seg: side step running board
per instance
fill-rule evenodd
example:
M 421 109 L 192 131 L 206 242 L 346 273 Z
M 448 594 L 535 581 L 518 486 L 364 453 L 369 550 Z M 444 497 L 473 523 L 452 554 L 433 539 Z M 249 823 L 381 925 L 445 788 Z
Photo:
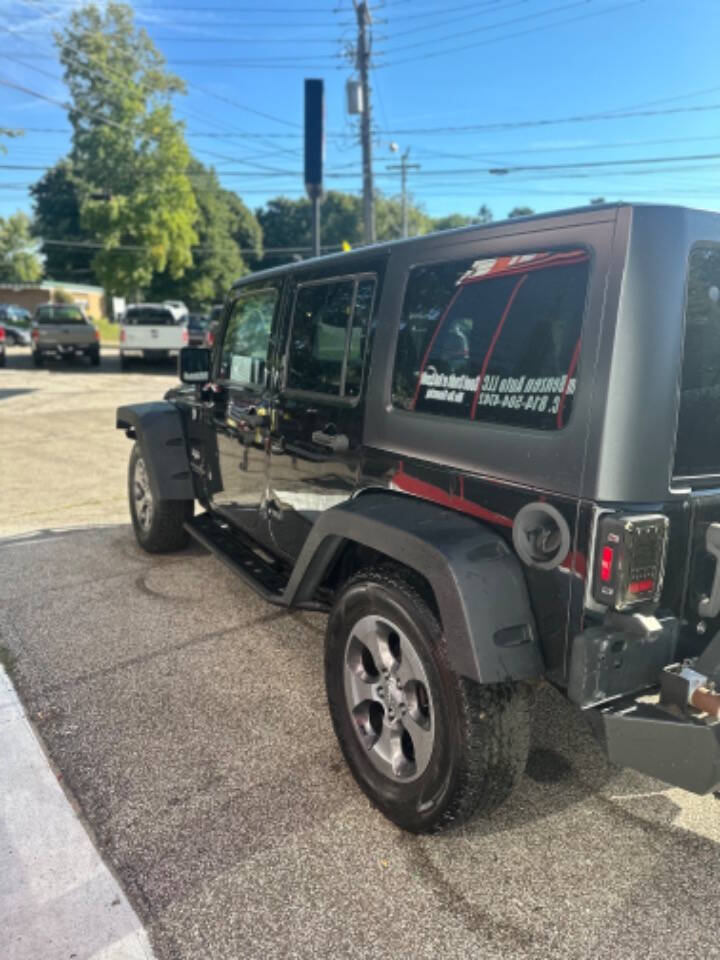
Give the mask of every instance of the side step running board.
M 219 559 L 269 603 L 287 607 L 291 606 L 287 598 L 287 588 L 289 576 L 280 564 L 270 558 L 259 546 L 255 546 L 250 538 L 245 536 L 228 525 L 206 513 L 190 519 L 184 525 L 191 536 Z M 292 603 L 293 608 L 322 612 L 329 611 L 329 604 L 313 599 Z

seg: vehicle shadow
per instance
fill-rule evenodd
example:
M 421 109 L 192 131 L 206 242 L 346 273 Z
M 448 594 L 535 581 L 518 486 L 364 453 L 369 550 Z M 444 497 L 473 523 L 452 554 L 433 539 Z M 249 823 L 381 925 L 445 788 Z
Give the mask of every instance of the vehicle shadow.
M 80 373 L 93 375 L 104 374 L 122 374 L 167 375 L 177 378 L 177 358 L 172 357 L 167 360 L 155 360 L 131 359 L 127 368 L 121 368 L 117 346 L 103 346 L 101 350 L 101 362 L 99 366 L 92 366 L 86 358 L 46 358 L 40 368 L 36 368 L 29 348 L 12 348 L 7 351 L 6 365 L 8 369 L 31 370 L 45 370 L 53 374 L 75 374 Z

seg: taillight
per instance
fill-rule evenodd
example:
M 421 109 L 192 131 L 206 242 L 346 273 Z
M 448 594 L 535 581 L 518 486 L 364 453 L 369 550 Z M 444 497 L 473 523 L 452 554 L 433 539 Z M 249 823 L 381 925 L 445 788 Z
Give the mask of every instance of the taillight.
M 100 339 L 100 335 L 99 331 L 96 327 L 94 330 L 94 337 L 95 341 L 99 341 Z
M 119 342 L 124 343 L 126 339 L 126 333 L 125 329 L 121 327 L 119 334 Z
M 32 329 L 31 334 L 32 339 L 36 341 L 39 339 L 39 330 L 37 327 Z
M 6 337 L 6 332 L 4 327 L 0 325 L 0 342 L 4 341 Z
M 187 328 L 184 328 L 182 332 L 182 342 L 186 345 L 189 341 L 189 332 Z
M 606 514 L 601 516 L 598 522 L 596 555 L 593 594 L 596 601 L 619 610 L 642 603 L 657 602 L 662 587 L 669 522 L 665 515 L 628 515 Z

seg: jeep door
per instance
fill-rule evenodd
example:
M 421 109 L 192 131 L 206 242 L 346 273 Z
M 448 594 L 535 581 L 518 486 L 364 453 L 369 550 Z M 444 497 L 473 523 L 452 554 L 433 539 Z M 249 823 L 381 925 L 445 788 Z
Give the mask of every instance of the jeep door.
M 319 513 L 351 496 L 357 485 L 363 425 L 364 370 L 371 318 L 377 298 L 379 275 L 385 261 L 363 262 L 360 272 L 328 276 L 313 275 L 297 279 L 289 296 L 290 308 L 283 369 L 274 406 L 270 477 L 270 528 L 275 546 L 288 557 L 296 557 Z
M 231 295 L 221 339 L 214 360 L 216 399 L 209 409 L 210 431 L 217 444 L 216 458 L 209 450 L 208 462 L 215 460 L 219 476 L 212 478 L 210 486 L 211 507 L 260 540 L 266 540 L 267 526 L 259 511 L 266 495 L 268 458 L 267 450 L 270 398 L 269 388 L 273 330 L 279 314 L 283 279 L 253 282 L 240 287 Z

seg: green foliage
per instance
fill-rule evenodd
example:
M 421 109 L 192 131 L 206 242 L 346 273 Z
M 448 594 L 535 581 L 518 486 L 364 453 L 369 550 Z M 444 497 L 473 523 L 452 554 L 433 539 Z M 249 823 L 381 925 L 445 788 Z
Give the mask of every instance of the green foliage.
M 457 213 L 453 213 L 442 217 L 434 218 L 432 222 L 434 230 L 442 230 L 451 229 L 476 224 L 483 224 L 490 223 L 493 218 L 492 211 L 484 203 L 479 209 L 476 215 L 465 215 Z
M 132 9 L 121 3 L 109 3 L 103 10 L 91 4 L 72 12 L 65 30 L 54 35 L 72 101 L 69 116 L 73 129 L 71 157 L 80 206 L 81 225 L 104 245 L 92 260 L 95 273 L 107 290 L 128 296 L 150 283 L 154 272 L 165 271 L 178 278 L 192 262 L 191 246 L 198 240 L 193 226 L 198 214 L 195 196 L 186 172 L 190 158 L 181 127 L 173 118 L 170 97 L 184 89 L 180 80 L 165 70 L 164 61 L 144 30 L 135 30 Z
M 375 204 L 377 241 L 389 241 L 402 237 L 402 204 L 400 196 L 386 197 L 377 194 Z M 408 202 L 408 235 L 412 237 L 430 232 L 433 228 L 433 221 L 427 214 L 414 204 L 409 197 Z
M 90 248 L 79 245 L 73 247 L 72 242 L 79 244 L 91 238 L 81 228 L 80 208 L 71 160 L 64 159 L 48 170 L 30 189 L 34 202 L 34 214 L 33 233 L 42 239 L 41 249 L 45 259 L 45 274 L 52 279 L 79 283 L 95 283 L 95 278 L 92 268 L 94 251 Z
M 527 206 L 517 206 L 508 212 L 508 218 L 513 218 L 533 215 L 535 211 L 531 207 Z
M 221 202 L 226 206 L 230 220 L 230 233 L 238 247 L 244 260 L 250 265 L 262 259 L 263 243 L 263 231 L 258 219 L 237 194 L 227 189 L 220 189 Z
M 199 216 L 196 226 L 198 241 L 192 253 L 192 263 L 180 278 L 175 278 L 170 270 L 155 274 L 147 295 L 150 300 L 179 299 L 194 308 L 213 304 L 223 300 L 229 288 L 234 281 L 249 271 L 249 267 L 239 251 L 239 247 L 233 235 L 233 229 L 237 227 L 236 211 L 229 208 L 225 191 L 221 188 L 215 171 L 192 159 L 187 170 L 192 179 Z
M 74 304 L 75 300 L 73 296 L 65 290 L 61 289 L 55 289 L 53 292 L 53 302 L 60 304 Z
M 30 227 L 30 221 L 26 213 L 18 212 L 6 218 L 0 218 L 0 283 L 36 283 L 42 278 L 43 270 L 41 261 L 32 249 L 33 243 Z

